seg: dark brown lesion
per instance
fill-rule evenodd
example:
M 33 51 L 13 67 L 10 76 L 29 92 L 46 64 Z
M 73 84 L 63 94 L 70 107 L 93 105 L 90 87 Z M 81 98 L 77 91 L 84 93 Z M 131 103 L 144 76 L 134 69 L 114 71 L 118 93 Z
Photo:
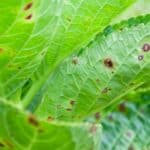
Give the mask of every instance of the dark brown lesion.
M 29 14 L 29 15 L 24 18 L 28 20 L 32 19 L 32 14 Z
M 27 4 L 26 5 L 24 8 L 25 11 L 29 10 L 31 7 L 32 9 L 33 3 L 31 2 Z
M 12 143 L 8 140 L 5 139 L 3 142 L 5 143 L 5 145 L 11 149 L 15 148 L 14 147 L 13 143 Z
M 50 116 L 48 116 L 47 118 L 47 122 L 48 120 L 49 122 L 54 120 L 54 117 Z
M 101 117 L 99 112 L 96 112 L 94 115 L 94 116 L 96 120 L 100 120 L 100 116 Z
M 119 111 L 123 113 L 126 112 L 126 105 L 123 101 L 123 103 L 119 104 L 118 109 Z
M 38 121 L 34 115 L 30 114 L 28 118 L 28 122 L 32 125 L 36 127 L 40 126 L 39 125 L 39 122 Z
M 146 43 L 145 43 L 142 48 L 143 51 L 146 52 L 150 51 L 150 44 Z
M 70 101 L 71 106 L 74 106 L 75 105 L 75 101 L 73 100 Z
M 111 58 L 105 58 L 104 61 L 104 65 L 107 67 L 112 69 L 114 66 L 114 64 Z
M 77 57 L 73 57 L 72 62 L 72 64 L 76 65 L 80 62 L 79 61 Z
M 111 88 L 107 87 L 103 89 L 102 92 L 104 94 L 109 92 L 110 90 L 111 92 Z
M 5 147 L 4 143 L 0 142 L 0 147 L 2 147 L 0 148 Z
M 66 111 L 72 111 L 72 109 L 70 108 L 66 108 Z

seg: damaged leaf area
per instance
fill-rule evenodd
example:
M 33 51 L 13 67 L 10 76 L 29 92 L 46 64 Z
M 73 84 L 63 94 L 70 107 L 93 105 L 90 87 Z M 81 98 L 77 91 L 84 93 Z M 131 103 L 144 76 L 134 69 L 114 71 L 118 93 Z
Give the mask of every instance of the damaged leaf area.
M 75 120 L 80 118 L 81 119 L 97 111 L 104 111 L 106 106 L 112 105 L 119 99 L 123 96 L 127 94 L 131 91 L 146 83 L 150 83 L 149 81 L 150 65 L 150 55 L 149 50 L 150 38 L 150 22 L 149 15 L 131 19 L 133 20 L 131 25 L 130 20 L 122 22 L 113 26 L 107 27 L 104 32 L 100 34 L 85 48 L 80 51 L 69 58 L 66 59 L 49 79 L 43 86 L 43 102 L 38 104 L 38 108 L 35 112 L 42 117 L 46 117 L 50 113 L 56 118 L 70 120 Z M 54 114 L 53 110 L 48 108 L 54 103 L 61 103 L 61 101 L 66 102 L 61 106 L 63 107 L 58 109 L 56 114 Z M 68 105 L 70 99 L 75 99 L 76 102 L 71 109 L 67 109 L 68 113 L 62 110 Z M 120 111 L 124 111 L 124 107 L 121 104 Z M 124 29 L 120 32 L 120 25 Z M 43 109 L 48 113 L 42 113 Z M 72 61 L 74 62 L 72 65 Z
M 150 14 L 145 14 L 148 0 L 46 0 L 0 0 L 0 150 L 150 150 L 149 129 L 149 109 L 150 61 Z M 133 7 L 133 12 L 142 12 L 138 9 L 135 10 L 135 6 L 141 6 L 144 15 L 123 20 L 118 18 L 126 18 L 122 15 L 127 12 L 127 17 Z M 143 2 L 146 5 L 142 6 Z

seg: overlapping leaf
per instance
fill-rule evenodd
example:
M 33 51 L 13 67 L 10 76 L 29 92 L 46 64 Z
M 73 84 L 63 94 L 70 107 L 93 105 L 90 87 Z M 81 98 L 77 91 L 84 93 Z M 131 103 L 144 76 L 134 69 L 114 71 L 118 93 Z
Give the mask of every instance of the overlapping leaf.
M 102 121 L 103 128 L 102 141 L 100 150 L 149 150 L 150 148 L 150 136 L 149 138 L 150 132 L 150 107 L 149 103 L 150 97 L 149 93 L 147 91 L 147 94 L 141 94 L 140 99 L 136 100 L 131 99 L 135 102 L 127 102 L 121 103 L 113 112 L 109 113 L 107 117 Z
M 99 142 L 101 134 L 101 129 L 100 125 L 97 125 L 85 123 L 73 123 L 57 122 L 53 122 L 50 117 L 45 120 L 38 120 L 32 115 L 24 112 L 20 107 L 13 104 L 9 103 L 5 100 L 0 99 L 0 149 L 3 150 L 11 150 L 9 149 L 18 150 L 40 150 L 44 149 L 67 150 L 71 149 L 72 150 L 92 150 L 90 149 L 98 150 L 99 148 L 100 143 Z
M 99 35 L 95 40 L 77 54 L 67 59 L 48 80 L 42 90 L 40 91 L 42 94 L 38 94 L 33 102 L 30 106 L 30 110 L 34 110 L 38 105 L 36 112 L 40 117 L 47 117 L 49 113 L 53 117 L 57 119 L 79 119 L 84 117 L 89 114 L 94 112 L 103 110 L 106 106 L 112 104 L 116 101 L 121 97 L 135 88 L 146 83 L 150 83 L 150 57 L 149 50 L 145 50 L 145 45 L 150 42 L 150 15 L 145 16 L 136 18 L 129 19 L 127 22 L 123 22 L 118 25 L 114 25 L 113 27 L 108 27 L 103 34 Z

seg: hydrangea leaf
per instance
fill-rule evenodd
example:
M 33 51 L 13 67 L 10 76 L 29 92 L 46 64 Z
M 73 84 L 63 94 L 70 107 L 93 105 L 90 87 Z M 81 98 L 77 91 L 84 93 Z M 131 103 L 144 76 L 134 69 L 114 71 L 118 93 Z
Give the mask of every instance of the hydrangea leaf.
M 146 83 L 150 83 L 150 56 L 149 49 L 150 37 L 150 14 L 145 16 L 136 18 L 132 18 L 127 21 L 124 21 L 119 24 L 109 27 L 86 47 L 66 60 L 53 74 L 45 84 L 41 90 L 41 96 L 39 92 L 31 104 L 29 109 L 33 111 L 36 110 L 36 114 L 37 114 L 41 117 L 47 117 L 48 114 L 51 114 L 54 118 L 59 119 L 82 119 L 89 114 L 93 113 L 97 111 L 102 111 L 106 107 L 112 104 L 118 100 L 123 96 L 132 90 Z

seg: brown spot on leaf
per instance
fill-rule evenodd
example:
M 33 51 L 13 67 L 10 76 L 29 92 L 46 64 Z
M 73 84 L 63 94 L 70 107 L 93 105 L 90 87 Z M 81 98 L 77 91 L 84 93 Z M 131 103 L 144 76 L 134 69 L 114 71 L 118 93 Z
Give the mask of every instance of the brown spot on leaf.
M 25 18 L 25 19 L 30 20 L 32 18 L 32 14 L 30 14 L 26 17 Z
M 34 115 L 31 114 L 28 118 L 28 122 L 32 125 L 36 127 L 39 126 L 39 122 L 37 120 Z
M 103 94 L 104 92 L 104 94 L 109 92 L 111 89 L 107 87 L 103 89 L 102 92 Z
M 96 79 L 96 82 L 99 83 L 101 81 L 98 79 Z
M 144 59 L 144 55 L 139 55 L 138 58 L 139 62 L 140 61 Z
M 2 48 L 0 48 L 0 54 L 5 50 Z
M 118 108 L 120 112 L 126 112 L 126 107 L 125 103 L 121 103 Z
M 128 150 L 135 150 L 133 146 L 131 144 L 128 148 Z
M 78 63 L 78 59 L 79 58 L 75 57 L 72 59 L 72 63 L 75 65 L 79 64 Z
M 96 120 L 100 120 L 100 113 L 98 112 L 97 111 L 94 115 L 94 116 Z
M 0 147 L 5 147 L 5 145 L 4 144 L 0 142 Z
M 31 2 L 27 4 L 24 8 L 25 11 L 29 10 L 32 6 L 34 4 Z
M 14 147 L 14 146 L 10 141 L 6 140 L 4 140 L 5 145 L 6 145 L 11 149 L 15 148 Z
M 150 49 L 150 44 L 146 43 L 145 43 L 142 48 L 144 52 L 148 52 Z
M 71 100 L 70 103 L 73 107 L 75 103 L 75 101 L 73 100 Z
M 48 116 L 47 121 L 51 121 L 55 119 L 51 116 Z
M 111 58 L 106 58 L 104 61 L 104 65 L 109 68 L 113 68 L 114 64 L 113 66 L 113 60 L 112 62 Z
M 67 108 L 66 111 L 72 111 L 72 109 L 71 108 Z

